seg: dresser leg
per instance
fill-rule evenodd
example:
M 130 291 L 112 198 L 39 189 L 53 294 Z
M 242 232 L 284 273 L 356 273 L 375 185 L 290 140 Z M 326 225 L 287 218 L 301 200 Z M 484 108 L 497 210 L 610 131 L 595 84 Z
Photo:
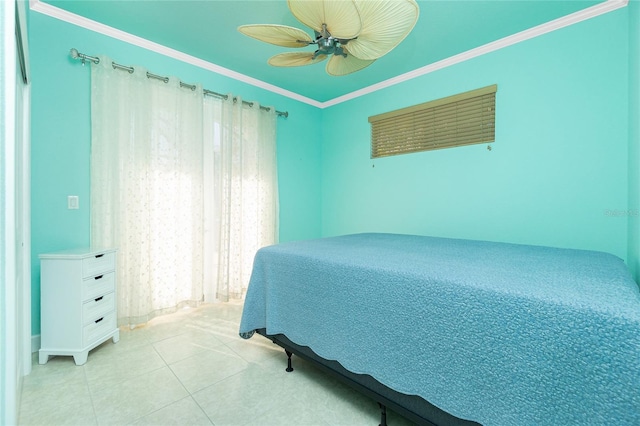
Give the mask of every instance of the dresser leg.
M 113 334 L 112 339 L 113 343 L 117 343 L 118 342 L 120 337 L 119 335 L 119 331 L 120 330 L 116 331 L 114 335 Z
M 77 366 L 84 365 L 87 361 L 88 355 L 88 351 L 87 351 L 74 355 L 73 355 L 75 363 Z
M 49 358 L 49 355 L 45 352 L 40 351 L 39 354 L 39 364 L 41 364 L 42 365 L 47 363 Z

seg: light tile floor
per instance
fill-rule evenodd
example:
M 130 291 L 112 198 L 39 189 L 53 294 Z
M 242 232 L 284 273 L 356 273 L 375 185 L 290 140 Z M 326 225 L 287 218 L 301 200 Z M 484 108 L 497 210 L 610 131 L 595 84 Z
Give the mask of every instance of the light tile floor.
M 294 356 L 294 373 L 285 373 L 286 357 L 283 350 L 258 334 L 247 341 L 237 335 L 243 305 L 230 303 L 205 305 L 155 319 L 144 326 L 131 330 L 121 328 L 120 341 L 114 345 L 110 340 L 91 351 L 85 365 L 76 367 L 72 357 L 51 357 L 47 364 L 39 365 L 36 353 L 33 357 L 33 372 L 24 379 L 19 421 L 20 425 L 311 425 L 378 425 L 380 418 L 376 403 L 327 376 L 305 361 Z M 390 426 L 411 424 L 407 420 L 389 411 L 387 421 Z

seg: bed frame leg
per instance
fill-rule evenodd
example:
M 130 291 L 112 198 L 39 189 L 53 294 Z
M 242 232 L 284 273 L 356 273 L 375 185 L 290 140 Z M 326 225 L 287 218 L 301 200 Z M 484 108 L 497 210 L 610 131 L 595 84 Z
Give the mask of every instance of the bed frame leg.
M 289 351 L 285 349 L 288 359 L 287 361 L 287 365 L 286 372 L 291 372 L 295 369 L 292 368 L 291 356 L 292 358 L 292 352 Z
M 377 404 L 379 405 L 381 412 L 381 418 L 380 425 L 378 426 L 387 426 L 386 411 L 386 406 L 380 403 Z

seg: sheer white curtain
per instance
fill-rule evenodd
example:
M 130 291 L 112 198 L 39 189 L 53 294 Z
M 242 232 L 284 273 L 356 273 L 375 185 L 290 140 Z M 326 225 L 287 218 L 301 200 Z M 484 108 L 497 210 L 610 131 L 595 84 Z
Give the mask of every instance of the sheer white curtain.
M 275 139 L 276 116 L 273 108 L 268 112 L 255 103 L 251 106 L 229 95 L 227 100 L 204 96 L 199 84 L 194 90 L 181 87 L 179 81 L 172 77 L 166 82 L 148 77 L 145 68 L 135 67 L 133 73 L 113 68 L 111 58 L 101 57 L 100 63 L 92 66 L 91 237 L 93 246 L 118 247 L 118 321 L 120 325 L 143 323 L 158 315 L 172 312 L 186 305 L 194 306 L 202 301 L 225 300 L 242 296 L 247 285 L 255 252 L 257 248 L 277 242 L 278 212 Z
M 144 68 L 136 67 L 133 73 L 113 68 L 111 59 L 102 56 L 100 63 L 92 66 L 91 244 L 118 248 L 118 315 L 120 324 L 136 324 L 144 322 L 160 314 L 171 312 L 186 304 L 195 304 L 201 300 L 203 292 L 203 253 L 202 200 L 203 196 L 202 91 L 181 88 L 178 80 L 172 78 L 167 82 L 148 78 Z
M 205 195 L 206 243 L 208 258 L 214 259 L 205 268 L 205 300 L 226 300 L 242 297 L 249 281 L 255 252 L 261 247 L 277 242 L 278 230 L 278 203 L 276 161 L 276 116 L 273 107 L 266 111 L 255 102 L 247 103 L 230 95 L 225 99 L 205 97 L 204 104 L 205 138 L 205 183 L 214 190 Z

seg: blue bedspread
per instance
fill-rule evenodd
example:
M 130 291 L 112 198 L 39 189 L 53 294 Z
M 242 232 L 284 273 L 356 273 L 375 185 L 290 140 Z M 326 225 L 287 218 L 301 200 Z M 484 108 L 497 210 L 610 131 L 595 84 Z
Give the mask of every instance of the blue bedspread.
M 242 334 L 263 327 L 270 334 L 285 334 L 293 343 L 309 347 L 325 359 L 335 360 L 354 373 L 366 373 L 399 392 L 418 395 L 449 413 L 487 425 L 640 425 L 640 291 L 621 259 L 607 253 L 510 244 L 390 234 L 361 234 L 307 241 L 285 243 L 261 249 L 256 256 L 240 328 Z

